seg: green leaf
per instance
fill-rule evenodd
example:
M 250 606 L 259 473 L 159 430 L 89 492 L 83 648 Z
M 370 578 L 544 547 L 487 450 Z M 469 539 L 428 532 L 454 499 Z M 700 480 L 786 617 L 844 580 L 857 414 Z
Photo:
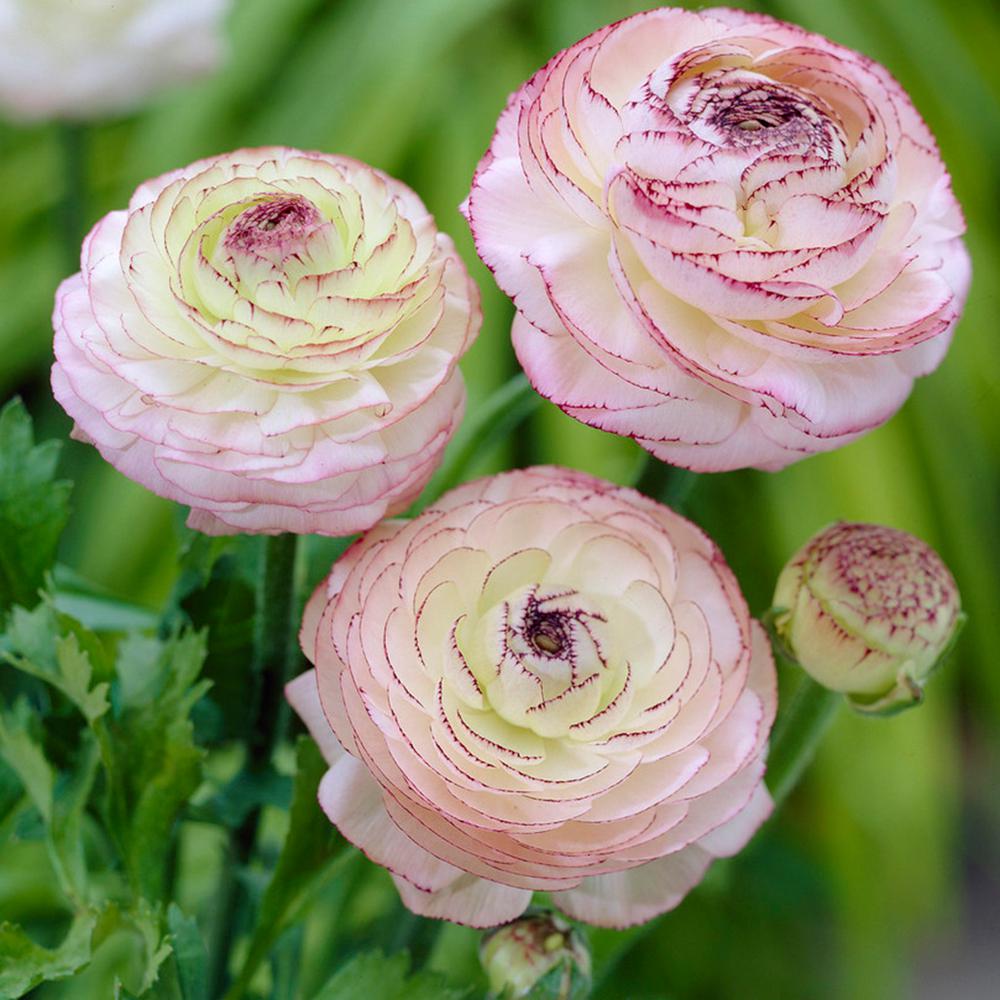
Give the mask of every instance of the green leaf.
M 8 401 L 0 412 L 0 611 L 13 604 L 34 605 L 46 573 L 53 565 L 58 541 L 68 518 L 70 482 L 53 480 L 60 447 L 54 440 L 35 447 L 31 420 L 20 399 Z
M 32 714 L 26 702 L 20 700 L 13 710 L 8 712 L 0 711 L 0 756 L 17 775 L 34 806 L 47 825 L 51 820 L 53 794 L 55 779 L 53 770 L 40 746 L 29 731 Z
M 175 903 L 171 903 L 168 909 L 167 916 L 174 954 L 177 966 L 183 1000 L 208 1000 L 208 955 L 206 947 L 195 920 L 185 915 Z
M 135 946 L 125 953 L 133 959 L 116 968 L 114 975 L 114 997 L 142 997 L 158 983 L 162 965 L 172 952 L 171 940 L 165 932 L 160 910 L 140 897 L 133 906 L 126 908 L 113 901 L 107 902 L 100 914 L 93 936 L 93 944 L 95 951 L 105 942 L 117 936 L 133 941 Z
M 12 712 L 0 712 L 0 756 L 19 777 L 32 803 L 43 821 L 52 864 L 63 890 L 70 899 L 79 904 L 85 897 L 87 877 L 80 823 L 94 784 L 99 757 L 96 742 L 88 733 L 81 746 L 74 771 L 57 777 L 40 744 L 29 731 L 32 715 L 26 702 L 21 701 Z
M 106 659 L 98 639 L 75 623 L 59 614 L 46 602 L 31 611 L 15 608 L 11 617 L 8 637 L 14 652 L 4 657 L 16 668 L 57 688 L 79 709 L 90 725 L 108 710 L 108 683 L 102 682 L 92 686 L 94 671 L 92 656 L 103 665 Z
M 159 625 L 160 616 L 156 611 L 123 599 L 88 580 L 66 565 L 57 563 L 52 570 L 53 588 L 52 603 L 58 611 L 79 621 L 87 628 L 99 632 L 128 632 L 134 630 L 153 630 Z
M 260 771 L 254 772 L 243 770 L 206 802 L 194 810 L 198 818 L 234 829 L 238 829 L 252 812 L 266 806 L 273 806 L 286 811 L 289 807 L 292 788 L 291 779 L 269 766 Z
M 71 898 L 79 900 L 86 897 L 87 873 L 81 824 L 93 787 L 100 757 L 97 741 L 89 731 L 84 731 L 77 764 L 73 772 L 62 776 L 55 787 L 49 835 L 56 869 L 64 880 Z
M 470 995 L 471 989 L 451 987 L 440 975 L 424 971 L 409 977 L 409 956 L 404 952 L 387 957 L 377 951 L 358 956 L 343 967 L 322 987 L 312 1000 L 463 1000 Z
M 176 818 L 200 783 L 204 751 L 195 744 L 189 712 L 208 687 L 207 682 L 197 680 L 205 657 L 205 635 L 188 631 L 163 642 L 152 641 L 130 645 L 127 658 L 119 664 L 119 670 L 140 670 L 142 675 L 123 683 L 119 675 L 120 716 L 108 729 L 108 743 L 111 760 L 106 762 L 112 777 L 112 799 L 119 809 L 118 819 L 127 870 L 131 883 L 144 897 L 155 900 L 162 897 L 164 873 Z M 156 693 L 139 701 L 140 694 Z
M 77 915 L 62 943 L 55 949 L 44 948 L 32 941 L 19 926 L 7 922 L 0 924 L 0 996 L 7 998 L 20 997 L 41 983 L 70 976 L 89 962 L 91 955 L 91 939 L 97 916 L 89 910 Z
M 274 872 L 261 901 L 247 956 L 236 985 L 237 994 L 248 985 L 260 964 L 267 956 L 281 935 L 293 922 L 297 911 L 311 889 L 321 882 L 321 870 L 331 862 L 340 862 L 341 855 L 334 856 L 340 838 L 318 805 L 316 798 L 318 785 L 328 766 L 313 740 L 302 735 L 296 745 L 297 768 L 293 788 L 288 832 Z

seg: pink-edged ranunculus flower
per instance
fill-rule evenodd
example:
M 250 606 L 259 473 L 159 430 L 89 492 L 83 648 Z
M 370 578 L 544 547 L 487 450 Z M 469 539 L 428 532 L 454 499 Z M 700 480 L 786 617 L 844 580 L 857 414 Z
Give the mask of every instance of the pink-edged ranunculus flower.
M 642 495 L 570 470 L 544 467 L 501 474 L 457 488 L 411 522 L 386 522 L 353 545 L 308 604 L 300 638 L 315 669 L 292 682 L 287 693 L 331 764 L 319 788 L 319 803 L 345 836 L 392 873 L 406 906 L 419 913 L 476 926 L 494 925 L 522 914 L 535 890 L 549 891 L 554 903 L 574 918 L 605 926 L 633 925 L 676 906 L 716 857 L 738 852 L 772 808 L 761 776 L 776 699 L 774 663 L 763 630 L 751 619 L 737 583 L 716 546 L 695 525 Z
M 448 237 L 440 233 L 418 197 L 405 185 L 362 163 L 344 157 L 280 148 L 243 150 L 197 163 L 139 186 L 127 211 L 112 212 L 97 224 L 83 246 L 82 270 L 60 286 L 54 314 L 56 362 L 51 373 L 55 396 L 76 423 L 74 435 L 94 443 L 110 463 L 154 492 L 191 507 L 190 525 L 211 535 L 233 532 L 351 534 L 407 507 L 430 476 L 464 409 L 464 385 L 455 365 L 480 327 L 479 295 Z
M 598 31 L 556 56 L 511 97 L 464 206 L 480 254 L 518 308 L 512 335 L 518 356 L 535 387 L 572 416 L 595 427 L 634 438 L 660 459 L 704 472 L 751 466 L 775 470 L 817 451 L 839 447 L 888 419 L 905 400 L 915 379 L 940 363 L 966 296 L 970 265 L 961 238 L 965 225 L 933 138 L 903 90 L 881 66 L 824 38 L 765 16 L 725 9 L 691 12 L 668 8 L 642 13 Z
M 223 53 L 223 21 L 232 0 L 0 0 L 0 111 L 15 119 L 34 120 L 49 118 L 86 119 L 133 110 L 160 89 L 200 77 L 217 68 Z

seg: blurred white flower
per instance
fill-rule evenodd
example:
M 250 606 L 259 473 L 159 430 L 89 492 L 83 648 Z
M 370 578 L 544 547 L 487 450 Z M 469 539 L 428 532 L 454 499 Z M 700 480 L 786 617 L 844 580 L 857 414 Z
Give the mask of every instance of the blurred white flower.
M 157 90 L 209 73 L 217 66 L 223 53 L 222 21 L 232 0 L 0 0 L 0 113 L 22 121 L 52 118 L 85 119 L 131 110 Z

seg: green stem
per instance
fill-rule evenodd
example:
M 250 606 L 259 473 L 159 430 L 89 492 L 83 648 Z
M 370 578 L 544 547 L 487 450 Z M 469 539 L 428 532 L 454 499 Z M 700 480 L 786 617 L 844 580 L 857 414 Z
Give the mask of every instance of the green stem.
M 506 438 L 540 408 L 543 400 L 533 389 L 525 375 L 521 372 L 506 382 L 466 419 L 449 448 L 443 463 L 410 513 L 417 514 L 439 497 L 462 482 L 470 467 L 478 457 L 489 452 L 491 448 Z
M 815 755 L 820 742 L 830 725 L 843 699 L 841 694 L 826 688 L 804 674 L 785 711 L 781 713 L 774 730 L 768 760 L 767 781 L 776 809 L 784 802 Z
M 283 696 L 283 690 L 298 659 L 293 645 L 295 629 L 295 571 L 298 537 L 292 533 L 265 537 L 262 568 L 257 596 L 254 672 L 257 678 L 258 698 L 254 714 L 257 722 L 251 735 L 251 767 L 256 769 L 267 765 L 274 750 L 286 734 L 291 713 Z
M 260 578 L 257 595 L 253 696 L 250 708 L 251 725 L 245 767 L 251 773 L 263 771 L 269 766 L 274 750 L 286 735 L 290 713 L 282 692 L 298 659 L 294 652 L 293 641 L 296 604 L 294 583 L 298 536 L 293 534 L 264 537 Z M 234 873 L 235 867 L 249 865 L 256 846 L 261 810 L 257 808 L 251 811 L 241 825 L 230 836 L 230 855 L 223 861 L 222 879 L 218 892 L 218 910 L 210 974 L 211 996 L 220 996 L 226 987 L 233 945 L 237 938 L 236 927 L 243 893 Z
M 85 232 L 86 204 L 86 132 L 83 124 L 72 122 L 63 122 L 58 127 L 64 167 L 64 195 L 61 207 L 61 224 L 67 267 L 73 272 L 79 270 L 80 265 L 81 245 Z
M 685 507 L 698 481 L 699 475 L 693 471 L 669 465 L 650 455 L 642 468 L 636 481 L 636 489 L 650 497 L 670 507 L 679 513 L 683 513 Z

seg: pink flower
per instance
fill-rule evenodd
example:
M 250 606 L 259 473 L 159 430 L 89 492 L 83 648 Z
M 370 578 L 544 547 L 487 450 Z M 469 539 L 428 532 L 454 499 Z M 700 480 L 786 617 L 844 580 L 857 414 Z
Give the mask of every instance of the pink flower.
M 932 136 L 900 87 L 882 67 L 819 36 L 764 16 L 723 9 L 695 13 L 667 8 L 643 13 L 602 29 L 554 57 L 511 98 L 464 207 L 480 254 L 519 309 L 512 332 L 517 355 L 536 388 L 571 415 L 595 427 L 633 437 L 658 458 L 705 472 L 752 466 L 775 470 L 812 453 L 841 446 L 888 419 L 905 400 L 915 378 L 938 366 L 968 290 L 969 262 L 961 240 L 965 225 Z
M 477 292 L 447 235 L 440 234 L 418 197 L 402 183 L 350 158 L 279 148 L 244 150 L 195 164 L 139 186 L 127 211 L 112 212 L 98 223 L 83 246 L 82 271 L 63 283 L 56 298 L 53 393 L 76 423 L 75 436 L 93 442 L 110 463 L 154 492 L 192 507 L 189 525 L 212 535 L 236 532 L 351 534 L 407 507 L 427 481 L 462 414 L 465 390 L 456 365 L 481 323 Z
M 347 838 L 392 872 L 405 904 L 418 913 L 476 926 L 494 925 L 521 915 L 535 890 L 550 891 L 554 903 L 575 918 L 606 926 L 632 925 L 675 907 L 715 857 L 738 852 L 771 810 L 762 779 L 767 740 L 775 709 L 775 672 L 768 642 L 749 612 L 719 549 L 690 522 L 642 495 L 566 469 L 534 467 L 462 485 L 411 522 L 383 523 L 338 561 L 307 607 L 301 635 L 304 650 L 317 668 L 291 683 L 287 694 L 331 764 L 318 792 L 322 808 Z

